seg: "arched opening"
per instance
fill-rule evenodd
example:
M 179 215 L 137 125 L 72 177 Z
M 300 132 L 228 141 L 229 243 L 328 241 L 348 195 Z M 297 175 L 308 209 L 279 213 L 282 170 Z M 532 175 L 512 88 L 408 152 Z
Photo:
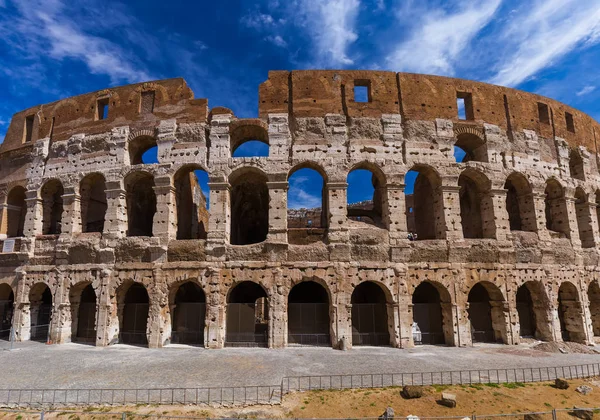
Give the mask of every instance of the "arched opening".
M 419 165 L 412 168 L 406 175 L 405 180 L 406 212 L 409 235 L 409 239 L 414 240 L 437 239 L 443 239 L 445 236 L 445 224 L 443 203 L 443 199 L 441 191 L 441 180 L 433 168 L 423 165 Z
M 490 194 L 490 182 L 485 175 L 479 172 L 468 169 L 462 172 L 458 180 L 460 201 L 461 221 L 464 238 L 494 238 L 495 234 L 494 212 L 492 200 Z
M 381 227 L 383 227 L 383 215 L 386 183 L 383 174 L 377 169 L 360 165 L 349 172 L 347 179 L 348 186 L 347 193 L 347 217 L 351 220 Z
M 571 282 L 563 282 L 559 288 L 558 299 L 558 312 L 561 334 L 563 341 L 581 342 L 585 342 L 586 336 L 583 321 L 583 314 L 578 292 L 576 287 Z
M 509 217 L 510 231 L 526 231 L 533 232 L 537 231 L 535 209 L 533 200 L 532 189 L 527 179 L 521 173 L 512 173 L 505 182 L 504 187 L 507 191 L 506 202 L 506 207 Z
M 0 285 L 0 339 L 10 339 L 10 330 L 12 326 L 12 321 L 14 309 L 14 294 L 12 289 L 10 285 L 4 283 Z
M 424 281 L 416 287 L 412 297 L 413 311 L 413 337 L 415 345 L 426 344 L 435 345 L 446 344 L 444 322 L 449 322 L 444 318 L 448 317 L 442 306 L 442 299 L 438 287 L 428 281 Z M 447 294 L 446 290 L 443 291 Z
M 292 170 L 288 179 L 288 208 L 287 212 L 288 222 L 288 243 L 301 245 L 324 240 L 324 234 L 328 225 L 328 200 L 326 195 L 325 182 L 325 178 L 320 171 L 307 167 L 300 167 Z
M 60 181 L 54 179 L 45 183 L 41 191 L 41 195 L 43 206 L 43 213 L 42 232 L 44 235 L 57 234 L 61 234 L 61 225 L 63 209 L 63 198 L 64 190 Z
M 582 248 L 589 248 L 595 246 L 594 236 L 594 232 L 592 228 L 591 215 L 591 210 L 587 195 L 583 189 L 580 187 L 575 190 L 575 204 L 577 225 Z
M 241 124 L 232 129 L 230 133 L 230 148 L 233 158 L 248 157 L 269 157 L 269 144 L 268 133 L 262 122 L 255 124 Z
M 477 135 L 469 133 L 458 134 L 455 144 L 455 148 L 454 155 L 457 163 L 472 161 L 488 162 L 487 149 L 486 142 Z
M 384 292 L 381 286 L 371 281 L 367 281 L 360 284 L 355 288 L 351 296 L 352 312 L 352 345 L 385 346 L 390 345 L 390 338 L 388 322 L 387 300 Z
M 501 292 L 494 284 L 487 282 L 479 282 L 471 288 L 468 297 L 468 313 L 471 326 L 472 342 L 506 342 L 506 323 L 503 306 L 503 297 Z
M 149 297 L 146 288 L 141 283 L 132 283 L 125 293 L 122 310 L 120 333 L 119 341 L 124 344 L 141 345 L 148 345 L 147 334 L 147 326 L 149 310 Z
M 157 201 L 154 189 L 154 179 L 151 174 L 144 172 L 134 172 L 125 179 L 128 226 L 127 236 L 153 236 L 153 221 L 156 210 Z
M 80 182 L 80 194 L 81 216 L 82 232 L 103 232 L 107 207 L 106 191 L 105 179 L 103 175 L 96 173 L 87 176 Z
M 38 283 L 31 287 L 29 294 L 30 310 L 30 324 L 31 328 L 30 333 L 30 340 L 37 341 L 47 342 L 49 338 L 50 326 L 52 314 L 53 299 L 52 294 L 48 286 L 43 283 Z
M 84 343 L 95 343 L 96 339 L 96 312 L 97 306 L 95 290 L 90 283 L 84 283 L 79 285 L 73 286 L 70 292 L 71 318 L 71 333 L 72 341 Z
M 206 305 L 205 294 L 199 285 L 191 281 L 189 281 L 178 287 L 176 292 L 171 310 L 173 314 L 172 323 L 172 342 L 181 344 L 204 345 L 204 336 Z
M 158 158 L 157 154 L 158 150 L 156 139 L 151 136 L 139 136 L 129 142 L 129 151 L 130 163 L 131 165 L 144 164 L 158 163 Z
M 318 283 L 313 281 L 305 281 L 294 286 L 291 290 L 288 296 L 288 345 L 295 345 L 322 346 L 331 346 L 330 329 L 329 298 L 326 289 Z
M 536 320 L 531 293 L 527 285 L 524 284 L 518 288 L 516 296 L 516 302 L 520 328 L 520 337 L 532 338 L 536 336 Z
M 207 235 L 209 214 L 207 197 L 208 191 L 208 174 L 203 170 L 197 169 L 197 167 L 191 166 L 182 168 L 174 175 L 174 181 L 176 193 L 177 227 L 177 239 L 206 239 Z
M 23 237 L 25 219 L 27 210 L 26 201 L 26 190 L 21 186 L 16 186 L 9 191 L 7 198 L 7 218 L 6 233 L 7 237 Z
M 546 184 L 545 193 L 545 206 L 546 226 L 549 231 L 557 233 L 567 238 L 570 238 L 570 231 L 568 219 L 568 212 L 563 188 L 557 180 L 553 179 L 549 179 Z
M 589 308 L 592 323 L 593 333 L 597 343 L 600 338 L 600 287 L 597 281 L 592 281 L 589 286 L 588 291 Z
M 259 284 L 249 281 L 243 281 L 233 287 L 229 294 L 227 301 L 227 314 L 226 337 L 225 346 L 234 347 L 266 347 L 268 342 L 269 306 L 266 292 Z
M 584 163 L 581 155 L 576 149 L 571 149 L 569 156 L 569 165 L 570 173 L 571 177 L 580 180 L 585 181 Z
M 267 178 L 262 172 L 256 171 L 239 171 L 230 178 L 231 190 L 231 236 L 230 241 L 232 245 L 245 245 L 263 242 L 267 237 L 269 225 L 269 193 L 267 185 Z

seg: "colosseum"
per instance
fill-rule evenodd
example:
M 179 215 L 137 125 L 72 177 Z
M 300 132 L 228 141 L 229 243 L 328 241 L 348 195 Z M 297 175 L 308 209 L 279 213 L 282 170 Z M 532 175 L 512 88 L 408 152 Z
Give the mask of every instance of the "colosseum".
M 478 82 L 433 76 L 377 71 L 272 71 L 259 88 L 258 118 L 237 118 L 232 110 L 222 107 L 209 108 L 207 99 L 196 99 L 184 80 L 180 78 L 116 87 L 30 108 L 14 114 L 0 152 L 0 330 L 19 341 L 86 342 L 101 346 L 124 343 L 161 347 L 173 342 L 205 347 L 322 345 L 345 349 L 360 345 L 381 345 L 404 348 L 420 344 L 468 346 L 477 341 L 515 345 L 525 340 L 570 341 L 591 345 L 600 338 L 600 168 L 598 159 L 599 123 L 578 110 L 542 96 Z M 303 167 L 318 171 L 323 182 L 321 210 L 288 211 L 288 179 Z M 358 168 L 372 172 L 373 198 L 357 206 L 348 206 L 348 175 Z M 268 144 L 268 157 L 234 157 L 235 149 L 250 140 Z M 206 172 L 210 194 L 205 198 L 193 173 Z M 144 163 L 143 153 L 156 147 L 158 163 Z M 414 191 L 405 192 L 407 172 L 415 173 Z M 463 151 L 464 159 L 455 159 L 455 147 Z

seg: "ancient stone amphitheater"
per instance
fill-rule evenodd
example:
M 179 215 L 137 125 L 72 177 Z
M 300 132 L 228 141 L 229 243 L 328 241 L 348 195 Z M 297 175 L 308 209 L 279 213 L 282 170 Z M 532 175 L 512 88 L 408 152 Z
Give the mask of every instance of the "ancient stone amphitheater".
M 226 107 L 209 108 L 207 99 L 196 99 L 182 78 L 112 88 L 37 106 L 15 114 L 0 149 L 0 332 L 6 339 L 12 326 L 16 340 L 84 341 L 103 346 L 121 342 L 159 347 L 176 342 L 208 347 L 318 345 L 341 347 L 372 345 L 407 347 L 422 343 L 464 346 L 480 341 L 516 344 L 531 337 L 549 341 L 566 340 L 590 344 L 600 336 L 600 229 L 600 177 L 597 144 L 600 140 L 600 125 L 587 115 L 549 98 L 488 84 L 434 76 L 374 71 L 273 71 L 259 89 L 259 119 L 241 119 Z M 288 177 L 303 167 L 318 170 L 324 183 L 321 216 L 287 214 Z M 355 208 L 347 204 L 348 174 L 357 169 L 372 171 L 373 201 Z M 268 157 L 233 157 L 233 151 L 250 139 L 268 144 Z M 194 174 L 200 169 L 209 175 L 209 210 Z M 410 171 L 418 173 L 412 194 L 405 194 L 405 175 Z M 159 163 L 143 163 L 142 154 L 157 146 Z M 453 154 L 457 146 L 466 157 L 458 163 Z M 298 222 L 298 216 L 315 219 L 309 226 Z

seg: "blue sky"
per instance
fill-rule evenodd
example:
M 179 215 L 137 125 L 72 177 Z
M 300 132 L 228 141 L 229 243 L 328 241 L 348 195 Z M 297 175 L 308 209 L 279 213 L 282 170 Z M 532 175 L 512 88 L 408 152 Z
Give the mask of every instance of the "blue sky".
M 209 106 L 229 106 L 240 118 L 257 116 L 258 87 L 271 69 L 358 68 L 427 73 L 479 80 L 514 87 L 552 97 L 576 107 L 600 120 L 600 3 L 596 0 L 344 0 L 188 1 L 131 0 L 127 1 L 0 0 L 0 139 L 3 138 L 12 114 L 30 106 L 111 86 L 183 75 L 197 96 L 209 98 Z M 290 203 L 313 202 L 320 197 L 321 184 L 314 174 L 303 174 L 290 191 Z M 350 195 L 355 202 L 367 197 L 371 180 L 362 175 Z

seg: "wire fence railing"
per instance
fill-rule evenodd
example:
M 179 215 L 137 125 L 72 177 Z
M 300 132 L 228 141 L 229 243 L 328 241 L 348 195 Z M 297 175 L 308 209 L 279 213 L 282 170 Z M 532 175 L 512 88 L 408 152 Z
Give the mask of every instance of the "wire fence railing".
M 9 407 L 60 407 L 77 406 L 147 404 L 226 406 L 272 404 L 280 404 L 284 395 L 288 393 L 316 390 L 398 387 L 408 385 L 465 385 L 495 383 L 518 383 L 551 381 L 558 378 L 571 379 L 580 379 L 600 376 L 600 363 L 554 367 L 518 368 L 502 369 L 464 370 L 437 372 L 322 375 L 284 377 L 279 385 L 260 385 L 225 387 L 191 387 L 134 389 L 136 388 L 72 389 L 0 389 L 0 406 Z

